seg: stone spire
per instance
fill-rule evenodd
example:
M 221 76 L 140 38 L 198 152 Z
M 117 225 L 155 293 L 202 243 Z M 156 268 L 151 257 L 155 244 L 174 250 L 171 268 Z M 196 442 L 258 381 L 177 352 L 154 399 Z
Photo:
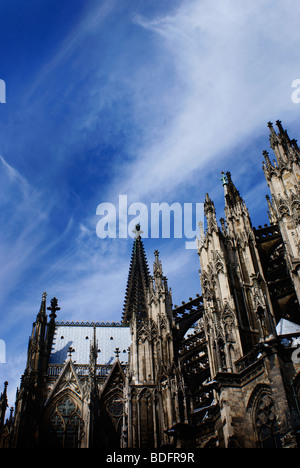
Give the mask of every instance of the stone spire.
M 268 183 L 270 181 L 273 175 L 280 177 L 284 169 L 289 170 L 293 170 L 293 164 L 299 164 L 300 160 L 300 151 L 296 140 L 291 140 L 286 130 L 283 129 L 281 121 L 277 119 L 276 124 L 278 129 L 277 134 L 271 122 L 267 124 L 270 131 L 269 139 L 270 141 L 270 146 L 274 152 L 276 159 L 271 164 L 268 151 L 263 151 L 264 158 L 263 169 Z
M 0 396 L 0 430 L 3 426 L 5 421 L 5 416 L 6 410 L 8 406 L 7 391 L 8 381 L 4 382 L 4 390 L 2 394 Z
M 42 299 L 40 309 L 37 315 L 36 320 L 33 324 L 31 337 L 30 337 L 28 349 L 27 370 L 29 372 L 33 371 L 37 372 L 41 370 L 44 363 L 45 351 L 45 339 L 47 327 L 46 302 L 47 293 L 43 292 Z
M 252 227 L 252 225 L 248 209 L 244 201 L 235 185 L 232 180 L 231 173 L 226 171 L 226 183 L 223 183 L 224 187 L 225 209 L 226 222 L 229 234 L 236 236 L 240 236 L 243 231 L 249 233 L 249 231 Z
M 279 120 L 276 122 L 278 129 L 276 133 L 273 127 L 273 123 L 269 122 L 268 126 L 270 130 L 270 145 L 276 158 L 271 162 L 267 151 L 263 152 L 264 157 L 263 168 L 265 175 L 271 194 L 267 199 L 268 204 L 270 221 L 274 224 L 278 224 L 286 250 L 285 256 L 287 261 L 287 266 L 296 291 L 298 301 L 300 301 L 300 190 L 299 186 L 300 176 L 300 152 L 296 140 L 291 140 L 288 135 L 287 131 L 283 129 L 281 122 Z
M 132 254 L 128 277 L 126 292 L 125 297 L 123 317 L 122 321 L 127 324 L 129 323 L 133 315 L 135 315 L 138 321 L 145 317 L 147 314 L 147 296 L 150 280 L 150 274 L 142 240 L 140 234 L 140 225 L 136 225 L 136 237 L 133 246 Z
M 210 233 L 214 231 L 218 231 L 215 206 L 208 193 L 206 193 L 204 205 L 204 212 L 207 223 L 207 227 L 208 233 Z

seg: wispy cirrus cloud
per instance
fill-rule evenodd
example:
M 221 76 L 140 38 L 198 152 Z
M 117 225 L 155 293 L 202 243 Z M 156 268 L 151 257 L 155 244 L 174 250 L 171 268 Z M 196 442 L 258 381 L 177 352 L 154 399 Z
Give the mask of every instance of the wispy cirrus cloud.
M 63 64 L 66 60 L 70 59 L 70 56 L 75 53 L 77 49 L 81 47 L 87 36 L 94 35 L 101 26 L 109 14 L 113 12 L 117 1 L 113 0 L 102 2 L 92 2 L 92 8 L 90 5 L 84 9 L 77 22 L 73 27 L 59 46 L 52 57 L 43 65 L 31 86 L 25 96 L 25 104 L 29 103 L 35 92 L 41 84 L 45 83 L 54 72 L 56 68 Z
M 133 198 L 144 196 L 150 198 L 159 190 L 160 194 L 177 191 L 179 186 L 197 175 L 200 184 L 204 181 L 205 169 L 216 171 L 214 183 L 218 181 L 218 171 L 230 168 L 230 148 L 238 149 L 238 144 L 251 139 L 264 128 L 270 119 L 282 117 L 291 122 L 297 117 L 298 109 L 291 103 L 291 81 L 298 74 L 297 55 L 297 44 L 300 38 L 300 32 L 297 22 L 300 7 L 291 0 L 285 3 L 266 0 L 259 2 L 246 1 L 242 4 L 236 0 L 214 1 L 197 1 L 191 0 L 182 4 L 174 13 L 151 20 L 135 16 L 135 23 L 152 33 L 160 43 L 161 61 L 161 71 L 165 67 L 164 63 L 166 56 L 172 63 L 172 69 L 177 76 L 170 81 L 174 84 L 173 106 L 163 108 L 165 124 L 158 130 L 153 127 L 153 142 L 139 151 L 137 160 L 128 166 L 126 182 L 121 187 L 122 193 L 131 193 Z M 242 160 L 244 165 L 251 164 L 252 154 Z M 212 183 L 206 179 L 207 190 L 213 189 Z M 178 87 L 182 91 L 177 94 Z

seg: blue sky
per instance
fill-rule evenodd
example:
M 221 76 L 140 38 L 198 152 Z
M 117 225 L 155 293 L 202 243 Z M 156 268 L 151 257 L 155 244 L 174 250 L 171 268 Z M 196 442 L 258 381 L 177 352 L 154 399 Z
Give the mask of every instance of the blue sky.
M 120 320 L 132 247 L 132 239 L 99 239 L 96 234 L 97 205 L 104 202 L 116 203 L 120 194 L 128 195 L 128 203 L 175 202 L 202 203 L 207 191 L 215 202 L 218 219 L 223 216 L 223 190 L 219 172 L 229 170 L 249 208 L 254 225 L 267 223 L 265 196 L 268 192 L 261 167 L 263 150 L 269 148 L 267 122 L 281 120 L 292 138 L 299 138 L 299 106 L 291 101 L 292 81 L 300 77 L 299 54 L 300 32 L 299 26 L 300 4 L 295 0 L 162 0 L 2 0 L 0 4 L 0 78 L 6 82 L 6 104 L 0 104 L 0 259 L 0 338 L 6 341 L 6 364 L 0 364 L 0 387 L 5 379 L 9 380 L 10 404 L 13 405 L 15 389 L 25 365 L 28 339 L 44 290 L 49 300 L 56 295 L 61 307 L 59 320 Z M 151 267 L 154 248 L 159 250 L 165 273 L 172 288 L 174 305 L 200 292 L 198 253 L 185 250 L 185 239 L 145 239 L 144 244 Z

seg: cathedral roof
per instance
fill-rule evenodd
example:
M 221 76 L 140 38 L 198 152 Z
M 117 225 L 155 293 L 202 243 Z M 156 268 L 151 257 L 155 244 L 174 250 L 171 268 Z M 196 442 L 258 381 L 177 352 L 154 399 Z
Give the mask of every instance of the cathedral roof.
M 277 333 L 279 336 L 292 334 L 296 333 L 300 333 L 300 325 L 294 323 L 286 319 L 284 319 L 282 318 L 277 325 L 276 329 Z
M 72 357 L 73 362 L 79 365 L 87 365 L 90 361 L 91 346 L 95 341 L 100 352 L 98 354 L 97 364 L 104 365 L 109 365 L 113 364 L 115 357 L 115 349 L 119 348 L 119 358 L 121 362 L 127 362 L 128 358 L 128 348 L 131 343 L 130 328 L 125 326 L 103 326 L 92 323 L 77 324 L 73 323 L 65 324 L 61 323 L 56 326 L 50 358 L 49 364 L 63 364 L 67 358 L 70 346 L 73 350 Z

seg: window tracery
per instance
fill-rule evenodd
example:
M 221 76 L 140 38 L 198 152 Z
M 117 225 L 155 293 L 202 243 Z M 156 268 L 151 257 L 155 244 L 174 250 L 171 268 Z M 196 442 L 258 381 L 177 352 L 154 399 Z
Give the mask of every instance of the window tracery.
M 55 406 L 50 416 L 50 422 L 53 434 L 54 433 L 57 446 L 61 448 L 75 448 L 79 447 L 80 441 L 82 435 L 84 423 L 81 418 L 79 409 L 76 403 L 68 395 L 66 397 L 60 400 Z

